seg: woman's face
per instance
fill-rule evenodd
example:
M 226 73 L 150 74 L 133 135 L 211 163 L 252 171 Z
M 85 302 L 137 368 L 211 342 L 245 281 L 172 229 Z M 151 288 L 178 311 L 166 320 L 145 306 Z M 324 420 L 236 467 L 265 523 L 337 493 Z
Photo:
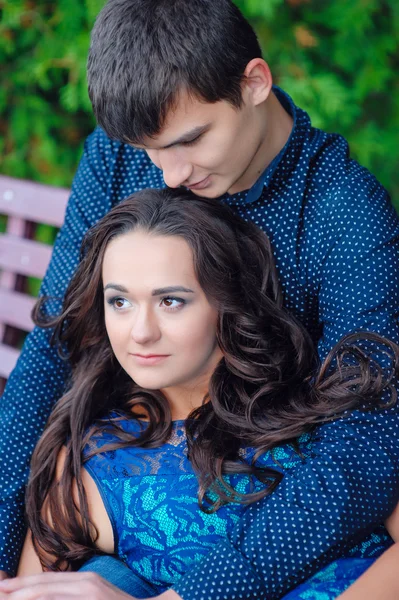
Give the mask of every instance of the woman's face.
M 211 374 L 222 356 L 216 340 L 217 311 L 209 302 L 195 276 L 192 252 L 186 241 L 178 236 L 166 236 L 150 234 L 140 229 L 118 237 L 110 242 L 105 253 L 102 270 L 104 293 L 105 323 L 111 346 L 118 361 L 134 381 L 143 388 L 164 390 L 169 397 L 175 392 L 200 390 L 205 394 Z

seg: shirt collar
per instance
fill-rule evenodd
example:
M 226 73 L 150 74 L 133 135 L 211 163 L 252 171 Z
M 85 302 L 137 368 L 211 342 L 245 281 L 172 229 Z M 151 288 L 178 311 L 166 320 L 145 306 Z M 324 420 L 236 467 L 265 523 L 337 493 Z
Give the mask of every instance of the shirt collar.
M 293 119 L 293 126 L 289 137 L 285 145 L 263 172 L 251 188 L 231 195 L 227 194 L 223 195 L 223 200 L 228 204 L 249 204 L 258 200 L 262 194 L 264 190 L 270 183 L 272 179 L 281 174 L 286 178 L 289 173 L 295 169 L 304 139 L 308 136 L 311 126 L 310 119 L 307 113 L 296 106 L 290 96 L 278 87 L 273 85 L 273 91 L 280 102 Z

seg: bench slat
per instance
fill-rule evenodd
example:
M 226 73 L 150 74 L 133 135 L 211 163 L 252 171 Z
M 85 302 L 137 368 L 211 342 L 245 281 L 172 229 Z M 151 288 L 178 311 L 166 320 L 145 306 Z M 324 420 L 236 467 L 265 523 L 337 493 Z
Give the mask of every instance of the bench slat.
M 35 299 L 21 292 L 26 286 L 22 276 L 43 278 L 51 257 L 52 247 L 27 238 L 33 237 L 36 223 L 43 223 L 57 227 L 62 225 L 70 192 L 69 190 L 22 180 L 0 175 L 0 214 L 7 216 L 7 231 L 0 235 L 0 386 L 9 375 L 17 362 L 20 350 L 12 345 L 19 343 L 20 335 L 17 330 L 30 331 L 33 327 L 30 315 Z M 6 338 L 7 344 L 3 343 Z
M 30 276 L 41 278 L 44 276 L 51 257 L 52 247 L 36 241 L 18 238 L 7 234 L 0 234 L 0 269 L 15 272 L 21 275 Z
M 7 379 L 9 376 L 16 363 L 20 353 L 17 349 L 11 347 L 0 343 L 0 377 Z
M 0 311 L 2 323 L 12 326 L 27 332 L 32 330 L 34 325 L 33 324 L 30 315 L 36 300 L 35 298 L 26 295 L 18 292 L 6 290 L 0 288 Z
M 63 188 L 57 188 L 4 176 L 0 176 L 0 214 L 12 215 L 21 218 L 38 223 L 44 223 L 60 227 L 64 221 L 65 210 L 70 191 Z

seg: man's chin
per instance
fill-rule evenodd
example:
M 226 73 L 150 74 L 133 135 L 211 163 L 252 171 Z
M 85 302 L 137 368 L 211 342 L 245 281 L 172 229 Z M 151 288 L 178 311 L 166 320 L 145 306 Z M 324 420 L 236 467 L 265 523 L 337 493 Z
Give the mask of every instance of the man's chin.
M 215 198 L 215 199 L 219 198 L 224 195 L 227 191 L 227 189 L 222 188 L 214 186 L 210 186 L 202 190 L 190 190 L 191 192 L 197 196 L 212 199 L 210 198 Z

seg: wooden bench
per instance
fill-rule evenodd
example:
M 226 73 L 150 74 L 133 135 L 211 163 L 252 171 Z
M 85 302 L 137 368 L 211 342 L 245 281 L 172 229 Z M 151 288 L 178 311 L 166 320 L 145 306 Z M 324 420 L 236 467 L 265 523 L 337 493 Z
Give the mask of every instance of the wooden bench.
M 33 240 L 38 224 L 48 224 L 58 228 L 62 225 L 69 194 L 69 190 L 16 179 L 0 175 L 0 215 L 6 216 L 6 232 L 0 234 L 0 395 L 4 389 L 5 383 L 19 356 L 19 346 L 25 334 L 33 328 L 30 314 L 36 299 L 27 293 L 27 277 L 43 278 L 51 256 L 52 246 Z

